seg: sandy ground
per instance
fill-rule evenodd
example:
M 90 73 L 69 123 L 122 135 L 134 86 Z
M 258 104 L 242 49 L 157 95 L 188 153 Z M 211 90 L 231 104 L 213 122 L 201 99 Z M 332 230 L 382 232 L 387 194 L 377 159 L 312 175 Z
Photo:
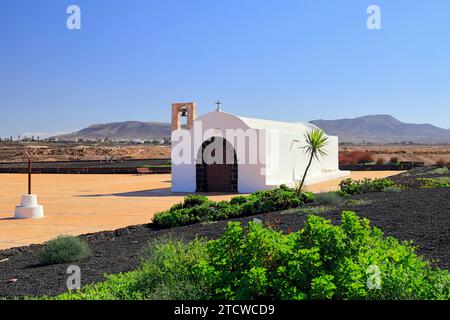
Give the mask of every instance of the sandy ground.
M 33 192 L 37 193 L 40 204 L 44 205 L 46 218 L 34 220 L 13 220 L 15 206 L 19 204 L 21 194 L 26 192 L 27 176 L 18 174 L 2 174 L 0 178 L 0 249 L 22 246 L 32 244 L 42 243 L 60 234 L 77 235 L 115 229 L 131 225 L 149 223 L 155 213 L 169 208 L 174 204 L 182 201 L 185 194 L 175 194 L 170 192 L 170 175 L 33 175 Z M 337 189 L 341 178 L 308 187 L 312 192 L 323 192 Z M 366 177 L 384 177 L 399 173 L 400 172 L 352 172 L 352 178 L 359 179 Z M 207 194 L 213 200 L 228 199 L 236 195 L 226 194 Z

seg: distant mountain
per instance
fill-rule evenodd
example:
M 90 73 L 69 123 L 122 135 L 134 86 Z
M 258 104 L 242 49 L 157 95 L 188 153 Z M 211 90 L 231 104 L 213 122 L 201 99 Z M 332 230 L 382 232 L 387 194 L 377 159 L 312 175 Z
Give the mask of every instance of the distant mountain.
M 430 124 L 416 124 L 404 123 L 389 115 L 370 115 L 351 119 L 329 120 L 319 120 L 309 121 L 321 128 L 331 135 L 338 135 L 340 142 L 348 142 L 359 143 L 363 141 L 379 143 L 391 143 L 404 141 L 418 143 L 450 143 L 450 130 L 437 127 Z
M 404 123 L 389 115 L 370 115 L 351 119 L 329 120 L 315 120 L 310 122 L 325 130 L 328 134 L 339 136 L 339 142 L 347 142 L 360 143 L 364 141 L 376 143 L 394 143 L 404 141 L 418 143 L 450 143 L 450 130 L 437 127 L 430 124 L 414 124 Z M 63 140 L 91 139 L 92 140 L 109 138 L 107 139 L 118 140 L 124 139 L 128 140 L 137 139 L 141 140 L 154 139 L 162 139 L 171 135 L 171 123 L 153 122 L 125 121 L 127 122 L 120 122 L 101 124 L 96 124 L 75 132 L 54 137 Z
M 72 140 L 83 139 L 88 140 L 103 139 L 107 138 L 113 140 L 119 140 L 124 139 L 128 140 L 137 139 L 143 140 L 152 139 L 160 139 L 171 136 L 171 123 L 151 122 L 127 121 L 124 122 L 120 122 L 101 124 L 95 124 L 81 130 L 72 133 L 51 137 L 61 140 Z

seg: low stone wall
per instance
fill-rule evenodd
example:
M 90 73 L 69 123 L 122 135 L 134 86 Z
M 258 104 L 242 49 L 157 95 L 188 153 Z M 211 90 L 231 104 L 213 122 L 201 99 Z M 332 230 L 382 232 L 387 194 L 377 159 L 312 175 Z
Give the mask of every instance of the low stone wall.
M 364 164 L 350 165 L 340 165 L 340 170 L 359 171 L 401 171 L 410 170 L 417 167 L 423 167 L 425 163 L 421 162 L 401 162 L 398 164 L 385 164 L 381 165 L 373 164 L 368 165 Z
M 33 168 L 33 174 L 137 174 L 137 168 L 133 167 L 94 167 L 80 168 L 61 167 L 57 168 Z M 148 167 L 149 171 L 148 174 L 167 174 L 171 173 L 171 167 Z M 0 173 L 27 173 L 27 168 L 0 168 Z
M 138 173 L 137 168 L 147 168 L 146 173 L 154 174 L 167 173 L 171 173 L 170 159 L 130 159 L 132 160 L 118 161 L 110 163 L 94 160 L 42 162 L 32 162 L 32 173 L 53 174 L 134 174 Z M 28 167 L 28 163 L 21 163 L 13 162 L 11 163 L 0 163 L 0 173 L 27 173 Z

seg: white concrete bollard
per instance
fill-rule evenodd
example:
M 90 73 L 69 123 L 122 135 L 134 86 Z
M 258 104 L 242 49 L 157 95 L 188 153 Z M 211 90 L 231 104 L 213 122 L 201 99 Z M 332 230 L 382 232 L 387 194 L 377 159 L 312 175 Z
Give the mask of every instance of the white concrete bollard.
M 32 194 L 30 195 L 22 195 L 21 200 L 20 206 L 16 206 L 15 213 L 15 219 L 35 219 L 44 217 L 44 211 L 43 206 L 38 204 L 37 195 Z

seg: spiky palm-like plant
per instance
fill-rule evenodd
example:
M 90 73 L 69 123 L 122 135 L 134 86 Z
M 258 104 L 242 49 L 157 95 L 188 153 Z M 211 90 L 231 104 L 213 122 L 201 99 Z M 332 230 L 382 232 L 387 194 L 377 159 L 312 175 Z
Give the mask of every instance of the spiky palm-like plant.
M 306 145 L 301 148 L 305 149 L 306 154 L 309 154 L 309 161 L 302 178 L 302 180 L 299 186 L 299 190 L 303 190 L 305 179 L 314 158 L 315 158 L 319 161 L 321 156 L 322 157 L 327 155 L 325 148 L 328 143 L 328 137 L 323 130 L 319 129 L 313 129 L 305 133 Z

